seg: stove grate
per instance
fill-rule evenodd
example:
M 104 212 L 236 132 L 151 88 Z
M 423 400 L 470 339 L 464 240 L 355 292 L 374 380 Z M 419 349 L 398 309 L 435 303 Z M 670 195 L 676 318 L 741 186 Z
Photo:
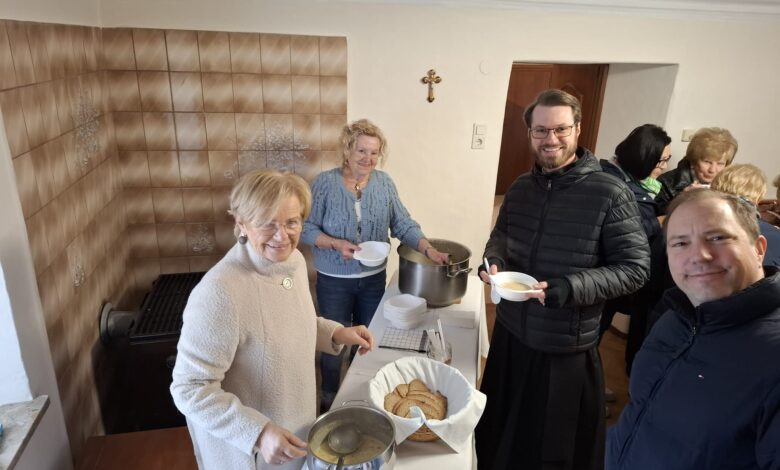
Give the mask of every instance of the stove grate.
M 142 306 L 139 319 L 130 332 L 130 341 L 144 341 L 177 338 L 180 334 L 183 322 L 182 317 L 183 311 L 192 290 L 201 280 L 205 272 L 193 272 L 188 273 L 162 274 L 154 281 L 152 291 L 145 298 Z

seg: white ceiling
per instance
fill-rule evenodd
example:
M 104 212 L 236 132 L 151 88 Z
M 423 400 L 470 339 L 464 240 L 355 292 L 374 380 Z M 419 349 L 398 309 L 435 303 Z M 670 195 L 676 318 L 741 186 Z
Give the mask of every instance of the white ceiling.
M 727 19 L 747 19 L 776 21 L 780 20 L 780 0 L 351 0 L 360 3 L 368 3 L 453 6 L 499 9 L 513 9 L 520 10 L 539 9 L 561 11 L 642 15 L 654 15 L 680 17 L 694 16 Z

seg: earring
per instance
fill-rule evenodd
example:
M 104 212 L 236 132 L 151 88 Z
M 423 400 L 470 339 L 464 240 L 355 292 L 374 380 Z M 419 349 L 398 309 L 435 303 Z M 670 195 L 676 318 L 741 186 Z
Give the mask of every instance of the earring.
M 238 238 L 238 242 L 239 244 L 244 245 L 247 243 L 248 239 L 247 235 L 243 233 L 241 233 Z

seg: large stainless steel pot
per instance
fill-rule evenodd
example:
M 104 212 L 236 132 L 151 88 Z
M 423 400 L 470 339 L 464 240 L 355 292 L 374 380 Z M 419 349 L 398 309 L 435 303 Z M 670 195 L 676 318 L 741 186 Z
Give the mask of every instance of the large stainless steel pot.
M 425 298 L 430 307 L 441 307 L 453 304 L 461 299 L 465 294 L 467 286 L 467 275 L 472 269 L 468 267 L 471 253 L 467 247 L 452 241 L 441 239 L 429 239 L 430 243 L 439 251 L 450 253 L 450 264 L 444 265 L 437 265 L 423 254 L 405 245 L 399 246 L 399 288 L 401 292 Z
M 395 428 L 392 420 L 383 412 L 371 407 L 367 405 L 349 405 L 334 409 L 320 416 L 315 422 L 310 430 L 308 437 L 309 450 L 306 459 L 308 470 L 336 470 L 338 461 L 327 454 L 329 449 L 327 442 L 328 434 L 335 428 L 345 424 L 349 424 L 356 427 L 363 437 L 363 446 L 353 453 L 345 457 L 343 470 L 389 470 L 393 468 L 395 461 Z M 365 457 L 354 455 L 361 452 L 366 453 L 368 446 L 373 444 L 373 449 Z

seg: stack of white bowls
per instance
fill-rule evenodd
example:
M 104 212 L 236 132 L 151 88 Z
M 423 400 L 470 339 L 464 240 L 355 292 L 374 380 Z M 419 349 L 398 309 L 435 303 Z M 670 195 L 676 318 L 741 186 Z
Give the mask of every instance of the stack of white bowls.
M 401 294 L 389 298 L 384 302 L 383 307 L 384 316 L 394 327 L 402 329 L 413 329 L 420 325 L 424 319 L 424 315 L 427 310 L 427 304 L 424 298 L 419 297 L 408 294 Z

